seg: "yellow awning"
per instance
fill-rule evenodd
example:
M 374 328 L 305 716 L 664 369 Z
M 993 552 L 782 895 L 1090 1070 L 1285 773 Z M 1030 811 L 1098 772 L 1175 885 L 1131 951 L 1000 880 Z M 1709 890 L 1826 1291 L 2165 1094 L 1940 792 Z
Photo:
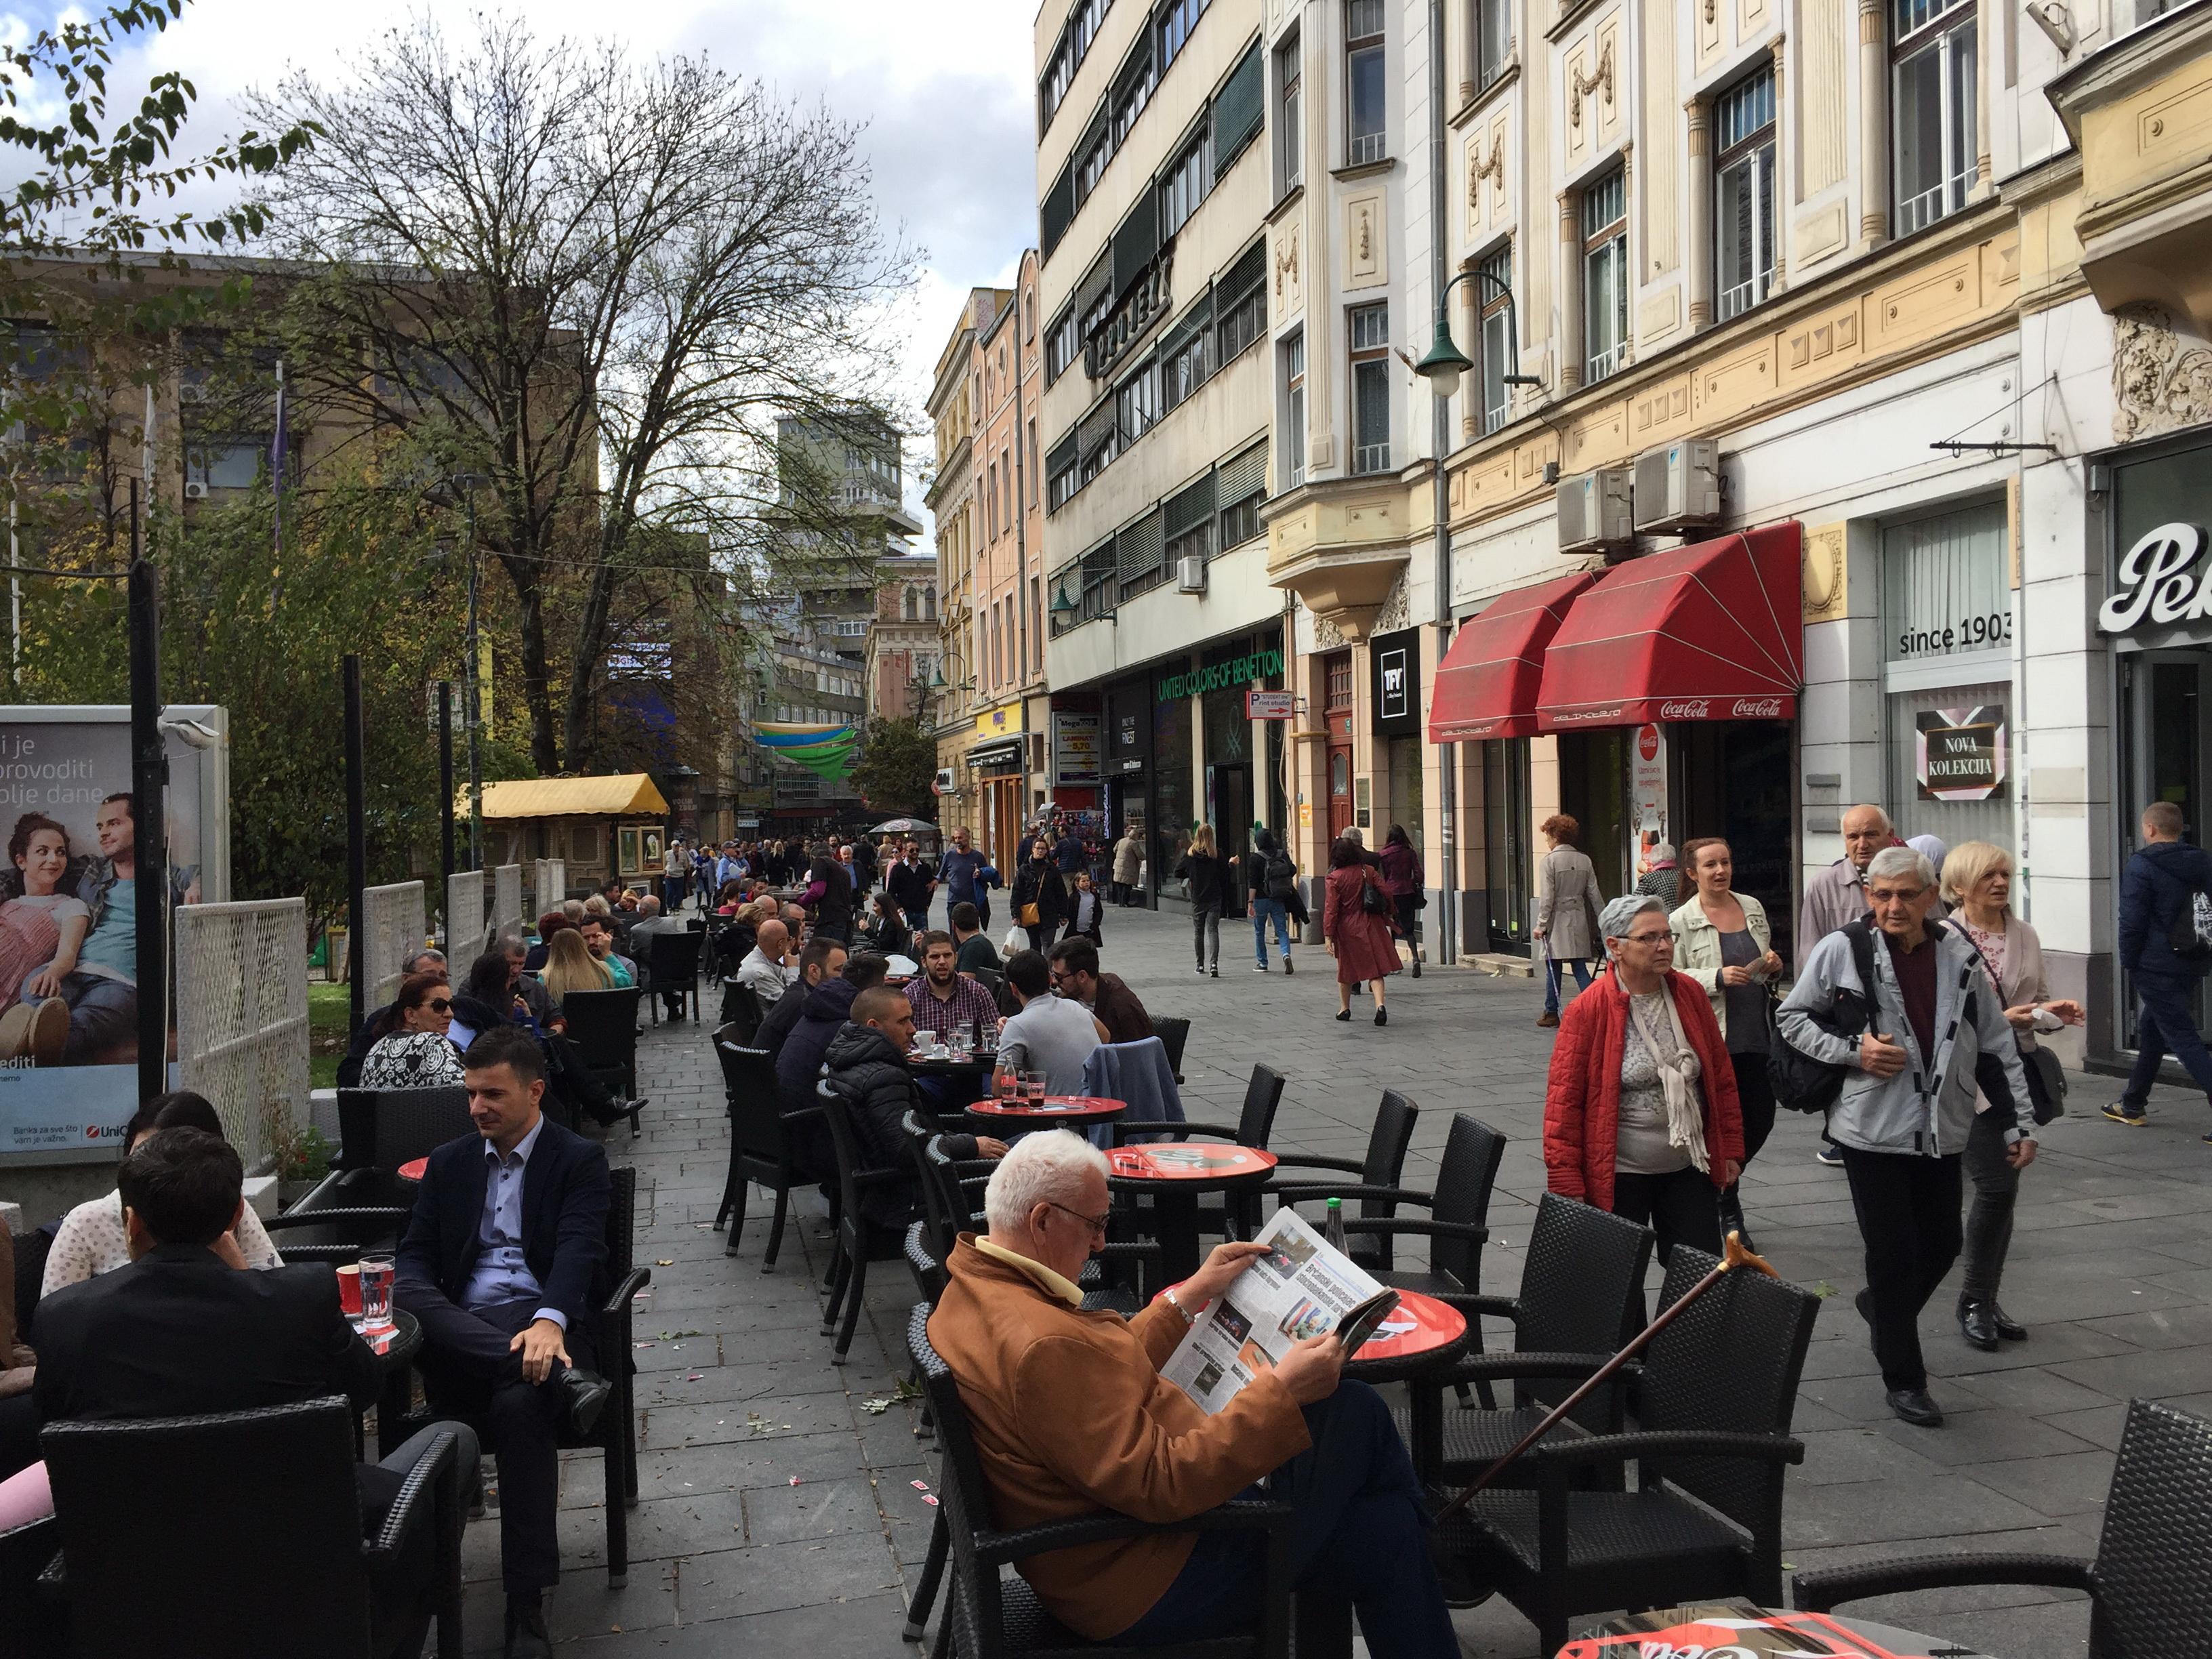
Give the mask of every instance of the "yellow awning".
M 581 816 L 665 817 L 669 806 L 647 775 L 634 774 L 506 781 L 483 786 L 482 813 L 485 820 Z M 468 801 L 465 792 L 457 802 L 457 811 L 465 814 Z

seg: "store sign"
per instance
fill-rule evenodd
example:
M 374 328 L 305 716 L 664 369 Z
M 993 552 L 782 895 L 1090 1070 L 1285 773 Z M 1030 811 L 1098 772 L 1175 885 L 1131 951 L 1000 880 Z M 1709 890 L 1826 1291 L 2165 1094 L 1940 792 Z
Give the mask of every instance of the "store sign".
M 2007 550 L 2008 520 L 2002 504 L 1987 504 L 1887 528 L 1883 537 L 1883 613 L 1887 623 L 1886 659 L 1892 662 L 1923 662 L 2005 648 L 2011 642 L 2013 599 Z
M 1295 695 L 1289 691 L 1271 691 L 1254 689 L 1246 690 L 1245 698 L 1245 712 L 1248 719 L 1287 720 L 1295 717 Z
M 2004 793 L 2008 772 L 2008 733 L 2003 705 L 1990 704 L 1966 709 L 1922 710 L 1915 715 L 1915 765 L 1920 799 L 1968 803 L 1990 799 Z
M 1282 650 L 1267 647 L 1222 663 L 1159 678 L 1155 688 L 1158 702 L 1170 702 L 1243 685 L 1282 673 L 1285 661 Z
M 1646 724 L 1637 728 L 1632 738 L 1632 807 L 1635 816 L 1635 864 L 1638 875 L 1650 873 L 1651 848 L 1666 839 L 1668 764 L 1664 736 L 1657 724 Z
M 1407 628 L 1376 636 L 1369 643 L 1373 728 L 1377 736 L 1418 734 L 1419 710 L 1419 630 Z
M 1098 714 L 1066 711 L 1053 712 L 1053 771 L 1054 787 L 1096 787 L 1101 781 L 1100 751 L 1103 736 L 1103 720 Z
M 2165 625 L 2212 617 L 2212 567 L 2201 580 L 2192 581 L 2191 572 L 2205 547 L 2206 532 L 2198 526 L 2176 522 L 2161 526 L 2146 533 L 2122 556 L 2115 574 L 2118 589 L 2101 605 L 2097 620 L 2100 630 L 2108 635 L 2124 635 L 2144 623 Z

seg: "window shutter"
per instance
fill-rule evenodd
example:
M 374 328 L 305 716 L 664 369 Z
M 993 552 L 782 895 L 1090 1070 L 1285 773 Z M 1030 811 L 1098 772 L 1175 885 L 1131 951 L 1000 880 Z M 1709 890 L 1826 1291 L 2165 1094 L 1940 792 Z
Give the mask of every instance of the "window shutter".
M 1047 479 L 1056 477 L 1075 466 L 1079 455 L 1079 434 L 1071 432 L 1048 453 L 1046 463 Z
M 1263 283 L 1266 274 L 1267 245 L 1263 240 L 1255 243 L 1239 258 L 1217 285 L 1222 295 L 1224 307 L 1232 305 Z
M 1150 266 L 1159 248 L 1159 212 L 1153 191 L 1146 190 L 1114 234 L 1112 243 L 1113 288 L 1116 299 L 1126 293 Z
M 1260 45 L 1256 41 L 1224 81 L 1216 96 L 1213 114 L 1214 171 L 1218 179 L 1244 145 L 1260 131 L 1263 117 L 1264 89 L 1263 62 Z
M 1120 532 L 1116 538 L 1116 560 L 1118 578 L 1125 584 L 1155 572 L 1160 568 L 1164 554 L 1164 538 L 1161 513 L 1156 510 Z
M 1083 278 L 1077 293 L 1075 308 L 1079 318 L 1085 317 L 1100 299 L 1109 292 L 1114 283 L 1115 264 L 1110 249 L 1101 256 Z
M 1211 471 L 1168 500 L 1164 508 L 1164 533 L 1170 539 L 1177 537 L 1209 520 L 1214 512 L 1216 475 Z
M 1265 491 L 1267 443 L 1264 438 L 1221 465 L 1218 470 L 1218 500 L 1224 507 L 1233 506 Z
M 1073 162 L 1069 163 L 1056 178 L 1040 206 L 1040 260 L 1048 259 L 1071 223 L 1074 214 L 1073 187 Z
M 1115 399 L 1110 395 L 1079 422 L 1077 435 L 1078 447 L 1082 455 L 1088 456 L 1111 441 L 1115 434 L 1116 415 Z

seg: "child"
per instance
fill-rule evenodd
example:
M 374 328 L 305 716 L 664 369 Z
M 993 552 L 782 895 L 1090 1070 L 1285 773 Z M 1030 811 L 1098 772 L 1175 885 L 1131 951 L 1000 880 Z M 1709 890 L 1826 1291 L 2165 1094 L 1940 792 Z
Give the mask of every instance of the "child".
M 1096 891 L 1091 874 L 1086 871 L 1076 874 L 1074 891 L 1062 939 L 1079 936 L 1089 939 L 1096 947 L 1102 945 L 1101 920 L 1103 906 L 1101 896 Z

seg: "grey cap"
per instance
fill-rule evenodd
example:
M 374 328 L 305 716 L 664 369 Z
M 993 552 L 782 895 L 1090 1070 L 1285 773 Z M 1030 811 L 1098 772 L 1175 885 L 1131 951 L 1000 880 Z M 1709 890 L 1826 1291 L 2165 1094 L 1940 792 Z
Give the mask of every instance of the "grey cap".
M 1600 915 L 1599 922 L 1601 936 L 1608 939 L 1626 938 L 1635 917 L 1648 911 L 1665 915 L 1665 907 L 1656 896 L 1631 893 L 1616 898 L 1605 904 Z

